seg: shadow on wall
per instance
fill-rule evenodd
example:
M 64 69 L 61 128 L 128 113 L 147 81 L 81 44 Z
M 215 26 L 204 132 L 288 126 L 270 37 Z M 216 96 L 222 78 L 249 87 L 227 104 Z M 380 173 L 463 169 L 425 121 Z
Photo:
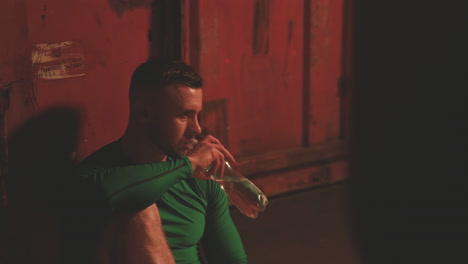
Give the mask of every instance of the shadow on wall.
M 70 153 L 76 150 L 80 121 L 79 111 L 71 108 L 64 107 L 49 109 L 27 122 L 9 137 L 9 176 L 7 180 L 8 200 L 8 209 L 2 212 L 0 230 L 1 235 L 0 240 L 0 263 L 60 263 L 61 241 L 61 231 L 59 223 L 60 209 L 63 205 L 61 190 L 73 166 L 73 162 L 70 158 Z

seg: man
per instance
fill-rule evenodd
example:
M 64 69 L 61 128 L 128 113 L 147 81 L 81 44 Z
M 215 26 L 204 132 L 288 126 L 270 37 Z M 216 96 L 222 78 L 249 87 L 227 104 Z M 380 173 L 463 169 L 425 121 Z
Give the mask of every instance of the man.
M 88 241 L 90 237 L 98 240 L 97 251 L 93 255 L 102 263 L 174 263 L 201 263 L 201 253 L 205 256 L 209 263 L 247 263 L 246 256 L 238 233 L 229 214 L 227 197 L 218 184 L 210 180 L 210 175 L 224 173 L 224 161 L 235 162 L 233 157 L 215 137 L 208 136 L 203 139 L 192 150 L 196 138 L 202 133 L 197 117 L 202 109 L 202 79 L 188 66 L 183 63 L 152 58 L 138 67 L 132 77 L 130 88 L 130 116 L 127 129 L 121 139 L 105 146 L 86 158 L 77 169 L 78 181 L 77 187 L 81 208 L 88 208 L 78 222 L 87 224 L 77 236 L 79 241 Z M 199 252 L 199 242 L 202 242 L 203 252 Z

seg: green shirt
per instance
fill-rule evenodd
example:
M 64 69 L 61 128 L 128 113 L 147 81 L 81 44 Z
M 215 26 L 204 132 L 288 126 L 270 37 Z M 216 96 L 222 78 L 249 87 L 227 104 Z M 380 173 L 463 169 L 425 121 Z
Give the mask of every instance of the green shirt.
M 210 181 L 204 181 L 189 177 L 193 172 L 190 160 L 185 156 L 169 159 L 165 162 L 152 163 L 140 165 L 132 165 L 122 150 L 119 140 L 102 148 L 91 155 L 80 164 L 77 170 L 78 179 L 86 195 L 84 199 L 95 208 L 101 208 L 110 215 L 113 211 L 131 209 L 143 209 L 154 203 L 158 206 L 167 241 L 177 263 L 200 263 L 197 246 L 198 242 L 202 241 L 205 254 L 210 264 L 247 263 L 247 258 L 239 235 L 229 213 L 227 196 L 216 182 Z

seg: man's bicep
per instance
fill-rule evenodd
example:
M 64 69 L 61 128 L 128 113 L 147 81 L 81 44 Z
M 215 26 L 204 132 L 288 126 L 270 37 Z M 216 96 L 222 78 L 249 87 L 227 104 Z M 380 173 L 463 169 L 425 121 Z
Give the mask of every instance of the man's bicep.
M 207 216 L 205 232 L 203 239 L 203 248 L 209 263 L 247 263 L 247 257 L 238 231 L 230 215 L 227 198 L 224 192 L 217 185 L 210 198 Z

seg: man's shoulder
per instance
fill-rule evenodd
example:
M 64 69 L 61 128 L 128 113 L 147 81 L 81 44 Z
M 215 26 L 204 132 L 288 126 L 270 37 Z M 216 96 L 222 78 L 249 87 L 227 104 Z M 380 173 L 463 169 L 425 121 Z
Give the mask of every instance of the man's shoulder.
M 194 178 L 190 178 L 185 181 L 192 187 L 192 189 L 200 195 L 204 196 L 207 199 L 212 199 L 221 195 L 221 196 L 225 194 L 219 184 L 212 180 L 202 180 Z
M 115 141 L 102 147 L 91 154 L 78 164 L 78 167 L 86 167 L 90 166 L 97 167 L 112 167 L 119 166 L 123 165 L 126 161 L 126 159 L 121 147 L 120 141 Z

